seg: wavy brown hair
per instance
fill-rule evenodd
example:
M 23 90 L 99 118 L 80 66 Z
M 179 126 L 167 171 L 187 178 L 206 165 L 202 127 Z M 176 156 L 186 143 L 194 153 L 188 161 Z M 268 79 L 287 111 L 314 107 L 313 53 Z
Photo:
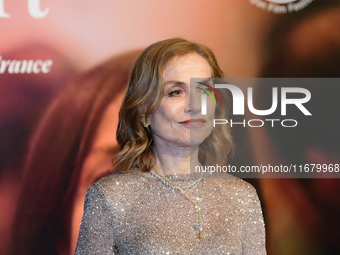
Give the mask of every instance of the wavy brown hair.
M 120 146 L 120 152 L 116 155 L 115 162 L 115 169 L 125 171 L 135 168 L 145 171 L 150 171 L 152 163 L 155 159 L 152 140 L 152 129 L 143 127 L 142 122 L 147 122 L 148 117 L 157 110 L 164 94 L 163 72 L 168 63 L 175 57 L 183 56 L 192 53 L 196 53 L 203 57 L 210 65 L 212 78 L 223 78 L 223 73 L 217 63 L 216 58 L 212 51 L 204 45 L 188 41 L 181 38 L 172 38 L 152 44 L 143 51 L 134 64 L 131 70 L 127 91 L 120 110 L 117 132 L 117 140 Z M 219 125 L 213 129 L 209 137 L 200 145 L 199 154 L 199 158 L 200 162 L 214 164 L 218 163 L 222 165 L 225 164 L 228 156 L 232 150 L 233 144 L 229 125 Z M 227 114 L 229 106 L 225 107 L 216 107 L 215 117 L 221 119 L 227 119 Z M 228 102 L 227 95 L 225 90 L 218 90 L 222 98 L 223 102 Z

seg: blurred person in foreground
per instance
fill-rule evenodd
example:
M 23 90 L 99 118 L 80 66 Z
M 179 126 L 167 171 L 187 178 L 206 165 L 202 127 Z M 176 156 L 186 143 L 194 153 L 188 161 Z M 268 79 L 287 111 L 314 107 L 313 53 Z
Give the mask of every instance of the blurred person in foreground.
M 211 87 L 203 83 L 190 83 L 190 78 L 222 78 L 222 73 L 211 50 L 205 46 L 178 38 L 173 38 L 154 43 L 143 51 L 132 68 L 127 91 L 121 107 L 117 135 L 120 151 L 115 160 L 115 168 L 119 171 L 100 180 L 91 186 L 87 193 L 83 218 L 77 246 L 76 254 L 258 254 L 266 254 L 265 245 L 265 234 L 261 208 L 255 189 L 249 183 L 229 175 L 225 178 L 209 178 L 203 173 L 189 173 L 192 167 L 204 165 L 208 163 L 224 165 L 233 146 L 230 128 L 225 124 L 213 129 L 213 118 L 227 118 L 227 108 L 214 106 L 213 98 L 207 97 L 207 115 L 201 115 L 201 93 L 212 92 Z M 219 92 L 225 103 L 228 98 L 223 90 Z
M 9 72 L 7 69 L 0 74 L 0 205 L 0 254 L 7 254 L 18 196 L 20 193 L 22 168 L 27 151 L 30 139 L 44 111 L 52 101 L 64 87 L 67 82 L 78 72 L 76 67 L 62 54 L 54 48 L 42 42 L 34 42 L 28 43 L 26 42 L 21 45 L 4 52 L 0 57 L 3 66 L 7 66 L 3 63 L 10 60 L 17 64 L 11 66 L 16 68 L 20 67 L 19 61 L 35 60 L 39 59 L 46 60 L 54 60 L 48 73 L 23 73 Z
M 16 212 L 11 245 L 11 254 L 50 254 L 73 254 L 83 211 L 83 202 L 87 188 L 95 181 L 109 173 L 113 172 L 112 163 L 112 157 L 117 150 L 116 141 L 114 135 L 118 117 L 118 111 L 127 83 L 129 70 L 139 52 L 130 52 L 112 58 L 81 75 L 68 85 L 64 89 L 45 112 L 31 141 L 23 171 L 23 182 Z
M 339 197 L 340 189 L 340 173 L 338 178 L 282 179 L 260 179 L 261 189 L 264 195 L 263 199 L 267 223 L 269 251 L 273 254 L 326 255 L 340 254 L 340 201 Z M 267 63 L 262 73 L 262 77 L 291 78 L 340 78 L 340 31 L 338 27 L 340 23 L 340 7 L 317 12 L 280 29 L 276 29 L 276 36 L 270 37 Z M 336 85 L 328 85 L 320 79 L 317 84 L 305 84 L 305 88 L 311 92 L 311 100 L 305 105 L 313 115 L 302 119 L 300 110 L 289 109 L 289 118 L 298 120 L 298 124 L 295 128 L 269 127 L 264 135 L 255 130 L 258 136 L 258 141 L 266 141 L 267 134 L 273 151 L 277 151 L 277 157 L 287 164 L 303 165 L 308 164 L 340 164 L 340 158 L 340 82 Z M 267 109 L 271 102 L 271 88 L 260 86 L 257 92 L 261 109 Z M 274 119 L 280 119 L 279 112 L 270 116 Z M 262 156 L 267 157 L 272 152 L 268 152 Z M 271 163 L 278 165 L 279 161 Z

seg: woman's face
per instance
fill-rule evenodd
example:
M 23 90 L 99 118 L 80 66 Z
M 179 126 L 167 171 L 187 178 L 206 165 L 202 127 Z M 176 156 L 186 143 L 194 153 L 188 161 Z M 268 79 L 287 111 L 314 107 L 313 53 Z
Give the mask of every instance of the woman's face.
M 159 107 L 149 118 L 152 130 L 153 138 L 156 146 L 169 147 L 190 147 L 197 146 L 203 142 L 210 134 L 212 130 L 215 109 L 215 105 L 211 98 L 207 95 L 207 115 L 201 115 L 201 106 L 202 90 L 197 88 L 205 85 L 198 84 L 190 84 L 190 78 L 211 78 L 211 67 L 205 59 L 196 53 L 192 53 L 184 56 L 176 57 L 167 64 L 163 72 L 164 90 L 164 94 Z

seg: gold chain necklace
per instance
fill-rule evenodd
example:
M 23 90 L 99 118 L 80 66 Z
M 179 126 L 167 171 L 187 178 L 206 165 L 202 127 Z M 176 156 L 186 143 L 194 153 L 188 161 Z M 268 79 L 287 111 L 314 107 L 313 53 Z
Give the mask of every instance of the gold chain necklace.
M 153 168 L 155 171 L 155 173 L 151 171 L 151 175 L 152 174 L 158 178 L 162 178 L 162 183 L 166 184 L 166 183 L 171 187 L 175 189 L 180 191 L 184 196 L 186 198 L 194 204 L 195 208 L 196 218 L 194 226 L 195 230 L 199 230 L 198 236 L 199 238 L 203 238 L 204 237 L 204 233 L 201 224 L 201 220 L 200 209 L 201 211 L 200 204 L 201 200 L 202 202 L 204 192 L 205 182 L 205 178 L 201 178 L 200 180 L 203 180 L 202 188 L 199 200 L 197 201 L 196 201 L 185 192 L 184 188 L 177 185 L 171 181 L 165 176 L 160 173 L 154 165 Z

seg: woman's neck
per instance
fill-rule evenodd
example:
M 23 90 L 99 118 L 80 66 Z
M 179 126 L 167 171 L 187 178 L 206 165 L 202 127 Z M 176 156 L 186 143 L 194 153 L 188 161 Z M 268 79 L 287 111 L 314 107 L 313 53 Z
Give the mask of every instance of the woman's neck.
M 155 150 L 156 162 L 155 166 L 159 172 L 165 175 L 178 174 L 187 174 L 191 172 L 190 169 L 195 169 L 195 166 L 199 165 L 198 156 L 198 146 L 197 149 L 188 148 L 186 149 L 181 148 L 181 149 L 175 151 L 175 153 L 169 153 L 169 151 L 165 152 L 166 151 Z

